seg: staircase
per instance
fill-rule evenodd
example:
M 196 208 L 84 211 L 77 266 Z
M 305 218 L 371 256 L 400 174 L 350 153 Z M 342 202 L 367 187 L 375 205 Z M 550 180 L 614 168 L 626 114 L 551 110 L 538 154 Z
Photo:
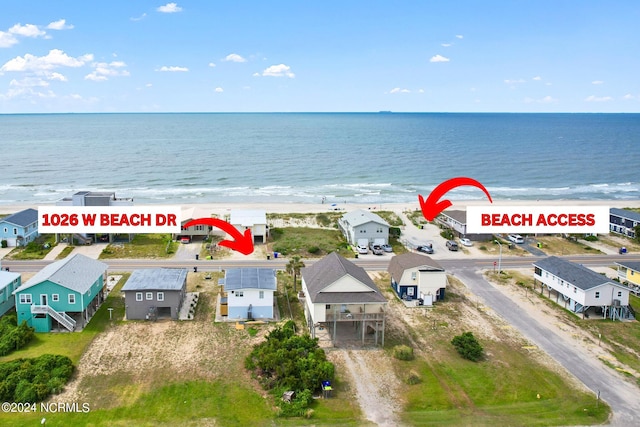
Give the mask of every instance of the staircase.
M 56 320 L 67 329 L 70 331 L 74 331 L 76 325 L 76 321 L 65 313 L 63 312 L 58 312 L 48 305 L 31 305 L 31 314 L 47 314 Z

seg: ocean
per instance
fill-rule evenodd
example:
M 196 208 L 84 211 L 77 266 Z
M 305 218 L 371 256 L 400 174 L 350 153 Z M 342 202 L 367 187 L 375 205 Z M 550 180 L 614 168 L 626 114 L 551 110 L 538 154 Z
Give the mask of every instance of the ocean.
M 384 113 L 180 113 L 172 114 L 90 114 L 0 115 L 0 205 L 50 203 L 81 190 L 114 191 L 117 197 L 132 198 L 136 204 L 247 203 L 397 203 L 416 202 L 418 194 L 427 195 L 437 184 L 454 177 L 470 177 L 482 183 L 496 200 L 537 199 L 631 200 L 640 198 L 640 114 Z M 454 189 L 446 196 L 453 200 L 483 200 L 486 195 L 476 187 Z

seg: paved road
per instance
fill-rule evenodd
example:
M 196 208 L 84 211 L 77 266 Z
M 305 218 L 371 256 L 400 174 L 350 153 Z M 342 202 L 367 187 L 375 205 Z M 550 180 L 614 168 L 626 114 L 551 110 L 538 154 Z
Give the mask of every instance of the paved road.
M 600 390 L 600 397 L 610 405 L 614 414 L 612 425 L 638 425 L 640 413 L 640 390 L 615 373 L 601 362 L 587 355 L 578 347 L 573 346 L 565 341 L 552 330 L 543 325 L 523 311 L 510 299 L 485 280 L 478 270 L 472 267 L 453 267 L 449 270 L 458 278 L 475 294 L 483 299 L 485 304 L 501 316 L 509 323 L 519 330 L 524 336 L 552 357 L 594 392 L 594 397 Z

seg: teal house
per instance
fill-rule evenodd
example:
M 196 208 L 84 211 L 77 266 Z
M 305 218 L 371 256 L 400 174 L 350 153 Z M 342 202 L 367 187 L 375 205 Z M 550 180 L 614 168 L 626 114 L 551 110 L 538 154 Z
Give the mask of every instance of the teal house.
M 14 291 L 18 324 L 25 320 L 29 326 L 34 327 L 36 332 L 48 332 L 52 330 L 64 330 L 73 331 L 86 325 L 105 299 L 105 292 L 107 264 L 87 257 L 79 253 L 48 265 L 29 280 Z
M 4 315 L 8 311 L 15 306 L 13 293 L 21 284 L 21 275 L 18 273 L 0 270 L 0 316 Z

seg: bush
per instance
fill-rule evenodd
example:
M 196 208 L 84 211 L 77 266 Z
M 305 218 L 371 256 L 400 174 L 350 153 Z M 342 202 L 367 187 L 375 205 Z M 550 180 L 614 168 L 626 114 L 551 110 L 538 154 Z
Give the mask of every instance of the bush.
M 34 338 L 34 328 L 27 325 L 24 320 L 20 325 L 17 325 L 17 318 L 15 314 L 8 315 L 5 315 L 0 321 L 0 357 L 8 354 L 27 345 Z
M 442 237 L 448 240 L 452 240 L 454 239 L 454 235 L 452 231 L 448 229 L 444 229 L 440 234 Z
M 598 237 L 594 235 L 589 235 L 584 238 L 584 240 L 591 242 L 593 242 L 598 241 Z
M 0 241 L 0 246 L 3 248 L 7 248 L 8 246 L 8 241 L 4 239 Z
M 408 360 L 412 360 L 414 358 L 413 349 L 410 347 L 406 345 L 398 345 L 393 348 L 393 355 L 396 359 L 408 361 Z
M 422 382 L 422 379 L 420 375 L 414 370 L 410 370 L 405 380 L 405 382 L 409 385 L 413 385 L 418 384 Z
M 466 332 L 461 335 L 454 337 L 451 342 L 454 346 L 458 352 L 463 358 L 473 361 L 478 361 L 482 358 L 483 354 L 483 348 L 471 332 Z
M 46 354 L 32 359 L 18 359 L 8 362 L 0 363 L 0 400 L 12 402 L 27 402 L 32 403 L 45 400 L 52 393 L 58 393 L 62 390 L 64 385 L 72 376 L 74 367 L 70 359 L 65 356 Z
M 307 251 L 311 254 L 316 254 L 320 252 L 320 248 L 317 246 L 312 246 L 307 249 Z

